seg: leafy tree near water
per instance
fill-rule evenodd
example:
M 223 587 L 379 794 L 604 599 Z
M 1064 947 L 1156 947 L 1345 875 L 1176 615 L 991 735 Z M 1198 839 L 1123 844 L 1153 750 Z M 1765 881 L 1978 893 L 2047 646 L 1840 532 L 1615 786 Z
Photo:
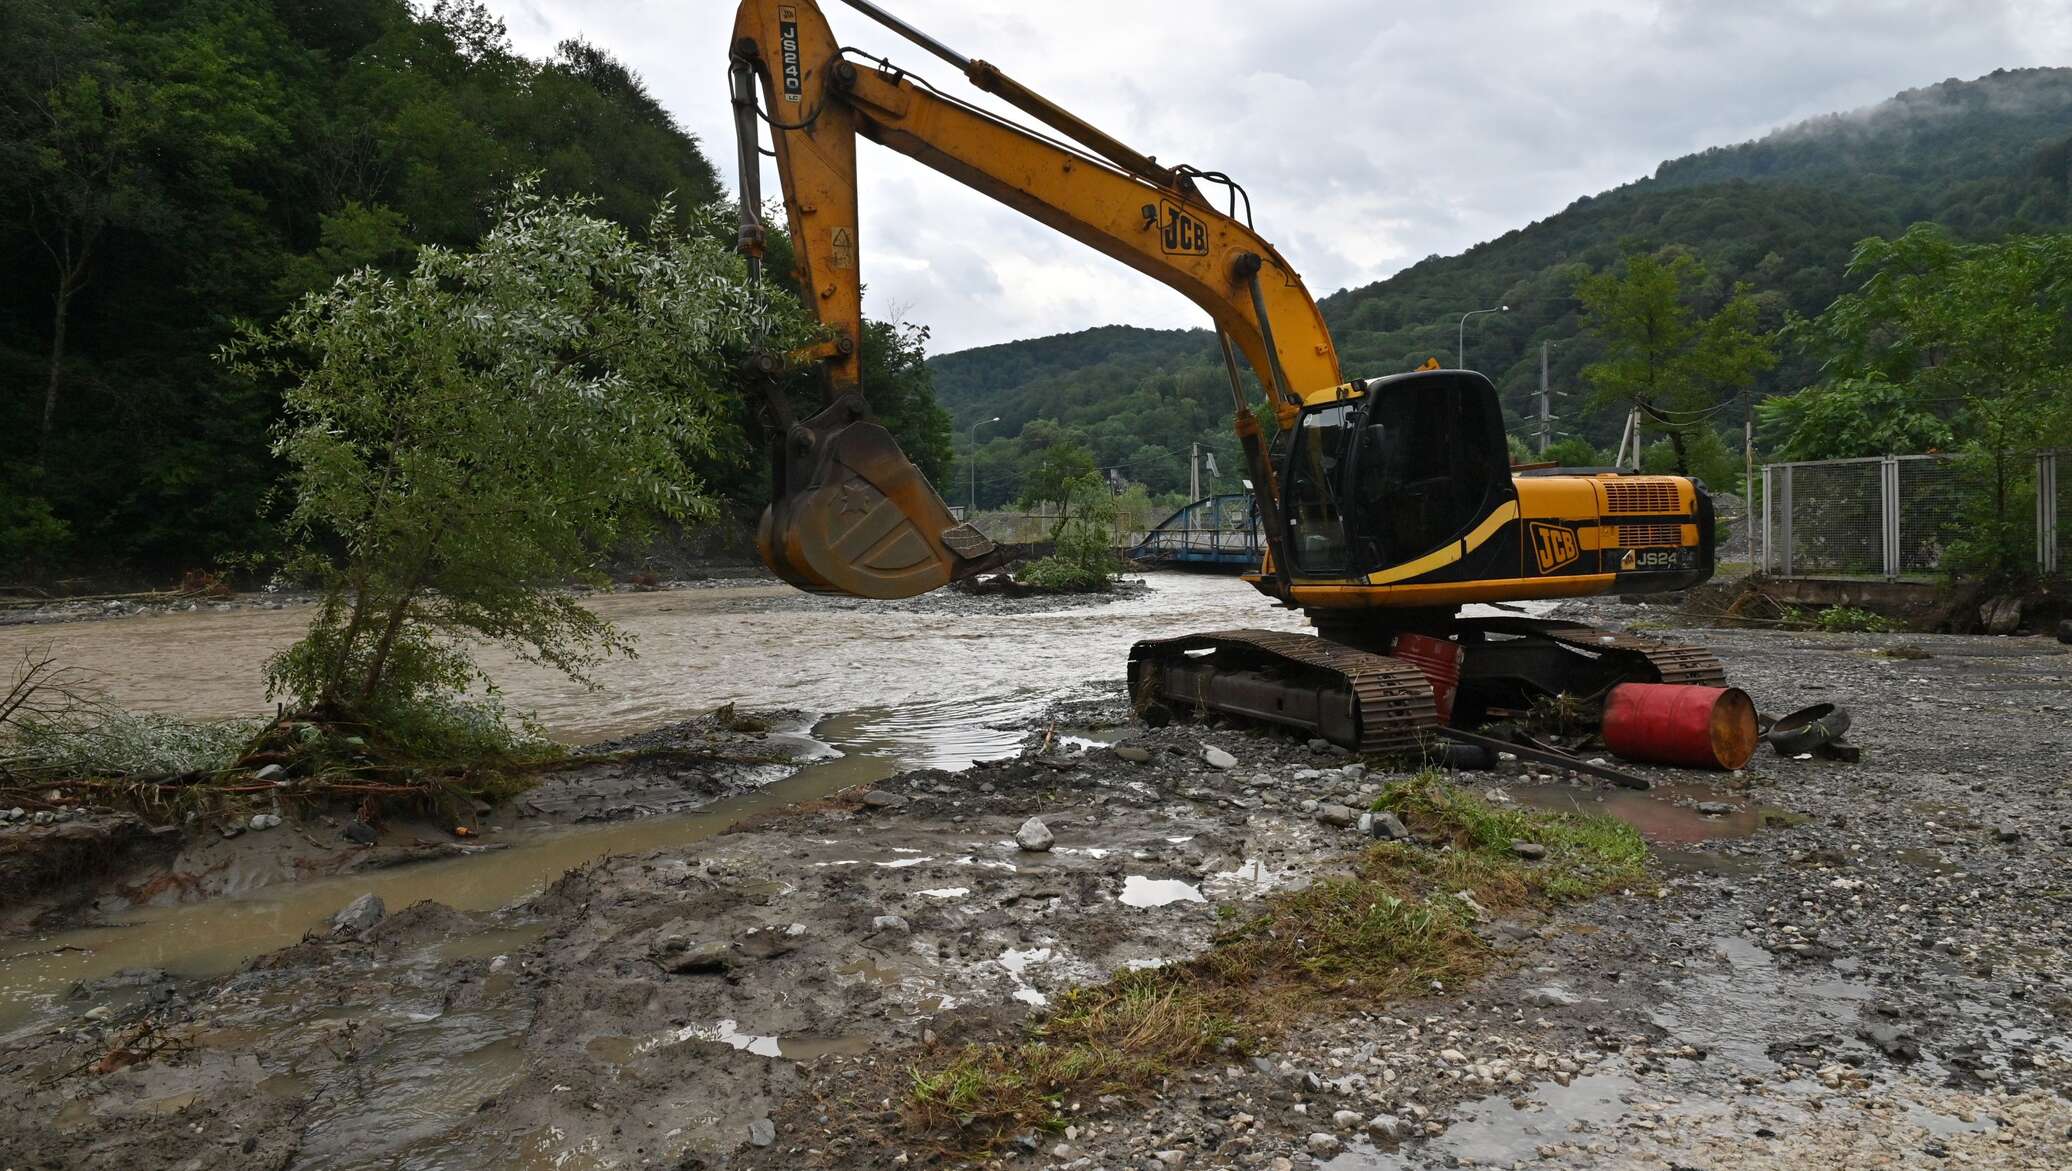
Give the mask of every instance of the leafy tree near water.
M 1043 588 L 1074 591 L 1099 591 L 1108 589 L 1121 567 L 1114 548 L 1118 503 L 1106 482 L 1096 473 L 1089 472 L 1070 481 L 1066 495 L 1068 518 L 1061 521 L 1055 532 L 1055 553 L 1028 565 L 1021 575 L 1026 582 Z
M 655 518 L 703 515 L 713 506 L 693 467 L 712 447 L 732 365 L 752 341 L 799 344 L 809 335 L 795 304 L 748 285 L 742 262 L 710 238 L 675 233 L 665 204 L 644 241 L 589 212 L 587 201 L 545 197 L 528 181 L 515 188 L 477 251 L 424 248 L 404 278 L 362 269 L 303 301 L 272 326 L 247 328 L 223 354 L 239 370 L 283 384 L 284 413 L 274 451 L 288 465 L 298 569 L 321 579 L 326 593 L 309 635 L 269 663 L 269 688 L 308 708 L 384 722 L 447 701 L 477 677 L 463 649 L 469 639 L 497 642 L 581 679 L 610 653 L 630 650 L 610 625 L 558 588 L 591 570 L 601 552 Z

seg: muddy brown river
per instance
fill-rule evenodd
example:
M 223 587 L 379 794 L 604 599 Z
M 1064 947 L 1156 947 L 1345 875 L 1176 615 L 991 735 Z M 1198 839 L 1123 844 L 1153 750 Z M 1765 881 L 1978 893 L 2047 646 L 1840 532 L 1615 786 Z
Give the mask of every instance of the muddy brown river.
M 910 744 L 913 763 L 945 763 L 985 744 L 938 743 L 938 733 L 1011 718 L 1039 698 L 1089 681 L 1119 679 L 1129 645 L 1136 639 L 1239 626 L 1304 630 L 1300 615 L 1277 608 L 1239 579 L 1165 573 L 1146 578 L 1146 587 L 1105 602 L 975 599 L 945 593 L 896 604 L 813 597 L 783 585 L 765 584 L 593 597 L 587 604 L 637 640 L 638 658 L 614 661 L 599 671 L 595 690 L 494 649 L 477 656 L 514 711 L 531 711 L 557 737 L 577 744 L 650 728 L 734 702 L 745 708 L 785 707 L 826 714 L 871 708 L 904 713 L 865 731 Z M 266 658 L 301 635 L 311 612 L 305 606 L 279 611 L 206 612 L 0 629 L 0 659 L 13 662 L 29 649 L 48 644 L 64 663 L 91 672 L 113 702 L 129 708 L 204 718 L 269 714 L 261 675 Z
M 591 689 L 492 649 L 479 657 L 513 711 L 531 711 L 558 739 L 587 742 L 655 727 L 733 702 L 745 709 L 785 707 L 807 713 L 797 736 L 820 759 L 748 796 L 727 799 L 695 813 L 527 834 L 501 851 L 389 871 L 258 887 L 245 897 L 138 907 L 122 913 L 120 924 L 0 944 L 0 1032 L 51 1006 L 74 982 L 128 969 L 160 968 L 192 976 L 230 971 L 249 957 L 288 945 L 359 893 L 373 891 L 394 907 L 429 898 L 466 911 L 496 908 L 527 898 L 568 869 L 600 857 L 696 841 L 760 810 L 815 798 L 910 767 L 954 768 L 1015 752 L 1033 717 L 1073 687 L 1120 679 L 1129 645 L 1136 639 L 1239 626 L 1304 629 L 1300 615 L 1276 608 L 1234 577 L 1150 575 L 1143 586 L 1110 600 L 1010 601 L 943 594 L 889 605 L 814 597 L 781 585 L 757 584 L 593 598 L 589 604 L 637 640 L 638 657 L 608 663 Z M 0 656 L 9 661 L 46 644 L 63 662 L 90 672 L 109 700 L 125 707 L 201 718 L 269 714 L 262 677 L 265 659 L 300 635 L 311 611 L 305 608 L 195 613 L 0 629 Z

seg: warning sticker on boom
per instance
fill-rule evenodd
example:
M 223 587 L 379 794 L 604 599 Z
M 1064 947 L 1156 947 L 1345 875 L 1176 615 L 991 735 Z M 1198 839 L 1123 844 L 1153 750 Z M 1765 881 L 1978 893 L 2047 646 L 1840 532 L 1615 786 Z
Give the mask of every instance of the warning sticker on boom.
M 782 98 L 786 101 L 796 103 L 802 99 L 802 77 L 796 9 L 791 6 L 780 6 L 778 11 L 780 20 L 780 57 Z

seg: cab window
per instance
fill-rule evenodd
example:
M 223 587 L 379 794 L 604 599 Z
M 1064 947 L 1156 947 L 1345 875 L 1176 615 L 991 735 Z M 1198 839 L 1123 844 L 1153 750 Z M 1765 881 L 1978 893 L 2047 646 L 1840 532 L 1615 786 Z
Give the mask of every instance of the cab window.
M 1355 415 L 1350 404 L 1337 404 L 1303 413 L 1288 443 L 1288 465 L 1285 473 L 1289 556 L 1296 574 L 1313 575 L 1344 570 L 1348 551 L 1344 521 L 1337 492 L 1349 450 L 1349 434 Z

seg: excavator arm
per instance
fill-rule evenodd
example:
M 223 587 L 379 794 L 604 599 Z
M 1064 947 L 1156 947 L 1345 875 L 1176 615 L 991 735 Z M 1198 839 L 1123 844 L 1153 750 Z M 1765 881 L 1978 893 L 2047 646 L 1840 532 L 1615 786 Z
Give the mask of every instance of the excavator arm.
M 877 597 L 910 596 L 990 567 L 998 559 L 982 534 L 955 522 L 940 499 L 869 413 L 860 391 L 861 275 L 855 154 L 859 136 L 904 154 L 1176 289 L 1205 310 L 1218 327 L 1232 380 L 1236 426 L 1263 511 L 1272 512 L 1278 498 L 1261 431 L 1236 374 L 1234 350 L 1253 368 L 1281 427 L 1293 424 L 1305 396 L 1342 384 L 1337 356 L 1319 309 L 1290 264 L 1248 225 L 1205 199 L 1196 180 L 1228 181 L 1190 168 L 1164 167 L 1049 102 L 983 61 L 966 59 L 862 0 L 846 2 L 961 69 L 969 80 L 1041 121 L 1073 144 L 1012 123 L 940 92 L 884 61 L 841 48 L 812 0 L 743 0 L 737 13 L 730 72 L 740 149 L 742 250 L 759 264 L 762 250 L 759 121 L 766 123 L 777 163 L 802 296 L 831 337 L 790 360 L 818 362 L 828 374 L 828 405 L 812 418 L 794 422 L 782 401 L 772 400 L 787 433 L 776 459 L 776 493 L 758 534 L 763 556 L 784 578 L 809 590 Z M 1265 516 L 1267 533 L 1279 534 L 1277 518 Z

